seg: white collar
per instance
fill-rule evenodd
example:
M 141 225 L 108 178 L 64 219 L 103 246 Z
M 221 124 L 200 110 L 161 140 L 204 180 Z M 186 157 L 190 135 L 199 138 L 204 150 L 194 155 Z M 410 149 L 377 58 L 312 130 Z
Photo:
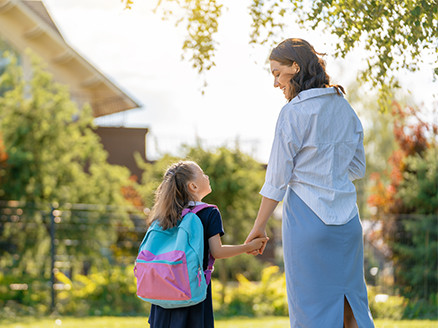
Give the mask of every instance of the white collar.
M 197 206 L 202 204 L 206 204 L 204 202 L 194 201 L 189 201 L 188 204 L 188 206 Z

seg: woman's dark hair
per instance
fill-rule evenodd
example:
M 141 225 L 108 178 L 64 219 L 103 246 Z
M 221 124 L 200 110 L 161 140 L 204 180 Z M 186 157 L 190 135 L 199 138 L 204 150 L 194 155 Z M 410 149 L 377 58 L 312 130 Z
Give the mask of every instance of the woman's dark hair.
M 272 51 L 268 60 L 273 60 L 278 62 L 283 65 L 292 66 L 294 62 L 300 67 L 299 71 L 294 75 L 290 81 L 291 87 L 291 93 L 289 101 L 292 99 L 302 91 L 314 88 L 321 88 L 334 87 L 340 96 L 340 91 L 345 94 L 344 88 L 339 85 L 330 85 L 330 78 L 325 70 L 325 61 L 320 56 L 324 56 L 325 54 L 316 52 L 312 45 L 310 45 L 307 41 L 297 38 L 291 38 L 283 41 L 276 47 Z
M 155 203 L 149 215 L 149 224 L 158 219 L 159 224 L 164 230 L 172 228 L 176 226 L 181 217 L 182 211 L 187 206 L 189 202 L 194 200 L 188 188 L 188 183 L 195 178 L 195 169 L 196 163 L 189 161 L 181 161 L 170 166 L 164 175 L 162 183 L 160 184 L 155 193 Z

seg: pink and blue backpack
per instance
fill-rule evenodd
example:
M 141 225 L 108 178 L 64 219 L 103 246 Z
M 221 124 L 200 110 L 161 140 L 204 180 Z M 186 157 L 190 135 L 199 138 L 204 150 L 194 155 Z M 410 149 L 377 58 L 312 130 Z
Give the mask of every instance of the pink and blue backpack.
M 214 263 L 214 259 L 210 254 L 207 271 L 203 272 L 204 238 L 204 232 L 202 223 L 196 213 L 207 207 L 217 207 L 204 203 L 191 209 L 187 208 L 183 210 L 182 217 L 177 226 L 163 231 L 156 220 L 151 224 L 139 248 L 139 252 L 134 269 L 134 273 L 137 280 L 137 296 L 144 301 L 166 308 L 174 308 L 191 306 L 201 302 L 206 298 L 207 288 L 210 281 Z

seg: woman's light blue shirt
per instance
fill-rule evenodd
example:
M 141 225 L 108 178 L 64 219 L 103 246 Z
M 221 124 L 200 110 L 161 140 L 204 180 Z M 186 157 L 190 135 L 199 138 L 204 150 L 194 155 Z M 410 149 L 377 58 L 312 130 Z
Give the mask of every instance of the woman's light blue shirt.
M 336 89 L 332 87 L 311 89 L 303 91 L 282 108 L 277 122 L 273 144 L 267 168 L 265 182 L 260 193 L 265 197 L 279 201 L 283 199 L 288 185 L 306 203 L 325 224 L 336 225 L 345 224 L 357 214 L 356 197 L 356 190 L 352 181 L 363 177 L 365 173 L 365 157 L 363 143 L 363 129 L 360 121 L 355 112 L 344 97 L 337 94 Z

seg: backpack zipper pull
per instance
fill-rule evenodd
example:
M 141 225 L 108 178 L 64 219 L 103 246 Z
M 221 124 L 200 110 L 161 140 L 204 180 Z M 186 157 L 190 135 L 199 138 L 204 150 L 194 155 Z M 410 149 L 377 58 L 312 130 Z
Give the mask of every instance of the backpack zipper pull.
M 202 286 L 201 285 L 201 271 L 202 271 L 200 267 L 199 266 L 197 275 L 198 281 L 198 287 Z

